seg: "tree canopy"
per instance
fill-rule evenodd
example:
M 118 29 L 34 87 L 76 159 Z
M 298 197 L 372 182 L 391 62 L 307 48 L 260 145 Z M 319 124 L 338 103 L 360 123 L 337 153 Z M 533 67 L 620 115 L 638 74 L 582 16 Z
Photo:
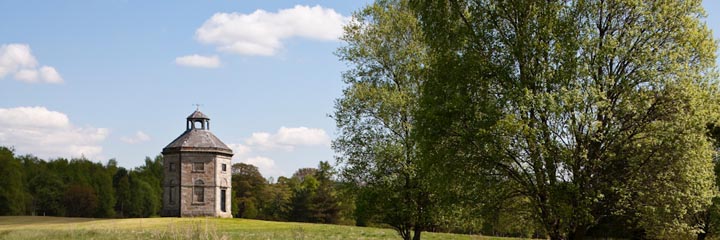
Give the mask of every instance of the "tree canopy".
M 703 12 L 700 1 L 450 1 L 414 1 L 430 48 L 429 77 L 423 87 L 417 126 L 427 166 L 439 170 L 438 179 L 466 176 L 457 182 L 475 193 L 483 193 L 476 183 L 464 184 L 479 176 L 489 182 L 506 182 L 514 196 L 529 200 L 533 214 L 551 239 L 582 239 L 588 230 L 609 217 L 620 217 L 631 230 L 642 229 L 642 235 L 653 237 L 668 237 L 694 233 L 697 229 L 690 217 L 707 206 L 715 195 L 712 157 L 714 153 L 705 125 L 718 119 L 715 70 L 715 45 L 710 32 L 701 19 Z

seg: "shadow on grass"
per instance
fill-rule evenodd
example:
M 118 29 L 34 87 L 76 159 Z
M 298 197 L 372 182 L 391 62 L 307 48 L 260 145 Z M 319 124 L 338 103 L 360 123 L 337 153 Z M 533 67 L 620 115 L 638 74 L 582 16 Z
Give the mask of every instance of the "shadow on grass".
M 107 219 L 84 218 L 70 218 L 43 216 L 0 216 L 0 225 L 23 225 L 46 224 L 73 223 L 91 222 L 94 221 L 106 220 Z

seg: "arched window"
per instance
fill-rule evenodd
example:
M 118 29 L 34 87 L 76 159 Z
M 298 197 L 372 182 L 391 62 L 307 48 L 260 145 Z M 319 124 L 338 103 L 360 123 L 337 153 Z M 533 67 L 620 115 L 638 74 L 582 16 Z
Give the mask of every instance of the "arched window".
M 169 190 L 168 194 L 169 204 L 174 205 L 175 201 L 174 197 L 175 189 L 175 180 L 170 180 L 169 185 Z
M 204 202 L 204 182 L 201 180 L 197 180 L 195 181 L 194 192 L 194 196 L 195 202 Z
M 204 172 L 204 162 L 193 162 L 192 169 L 193 172 Z

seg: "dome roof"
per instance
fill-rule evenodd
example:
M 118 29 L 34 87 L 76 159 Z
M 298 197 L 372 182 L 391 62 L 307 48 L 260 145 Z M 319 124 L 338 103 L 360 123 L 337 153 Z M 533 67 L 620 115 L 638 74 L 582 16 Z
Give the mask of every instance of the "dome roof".
M 197 110 L 187 117 L 187 130 L 165 147 L 162 152 L 162 154 L 188 152 L 201 152 L 221 154 L 228 156 L 232 156 L 233 154 L 232 150 L 220 140 L 215 135 L 209 131 L 209 117 L 201 112 Z
M 232 156 L 233 154 L 232 150 L 213 134 L 210 131 L 201 129 L 189 129 L 169 144 L 163 149 L 163 154 L 169 153 L 186 152 L 212 152 Z
M 209 119 L 209 117 L 198 110 L 197 110 L 192 113 L 192 114 L 187 117 L 187 119 Z

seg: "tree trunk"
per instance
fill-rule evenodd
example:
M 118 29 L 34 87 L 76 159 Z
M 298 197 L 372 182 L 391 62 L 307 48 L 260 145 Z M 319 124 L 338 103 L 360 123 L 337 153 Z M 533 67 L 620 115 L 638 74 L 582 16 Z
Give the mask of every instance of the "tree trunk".
M 705 240 L 705 239 L 707 235 L 707 233 L 703 231 L 703 232 L 698 233 L 697 236 L 697 240 Z
M 564 240 L 563 235 L 562 235 L 557 222 L 556 222 L 552 225 L 551 230 L 548 235 L 549 235 L 550 240 Z
M 549 234 L 549 239 L 552 240 L 563 240 L 562 234 L 561 234 L 557 232 L 553 232 Z
M 414 229 L 414 233 L 413 240 L 419 240 L 421 239 L 421 235 L 422 229 L 417 227 Z
M 401 236 L 403 240 L 410 240 L 411 238 L 410 228 L 398 228 L 398 231 Z
M 580 240 L 584 239 L 585 236 L 587 231 L 585 230 L 588 229 L 584 226 L 576 226 L 573 232 L 569 233 L 568 239 L 571 240 Z

